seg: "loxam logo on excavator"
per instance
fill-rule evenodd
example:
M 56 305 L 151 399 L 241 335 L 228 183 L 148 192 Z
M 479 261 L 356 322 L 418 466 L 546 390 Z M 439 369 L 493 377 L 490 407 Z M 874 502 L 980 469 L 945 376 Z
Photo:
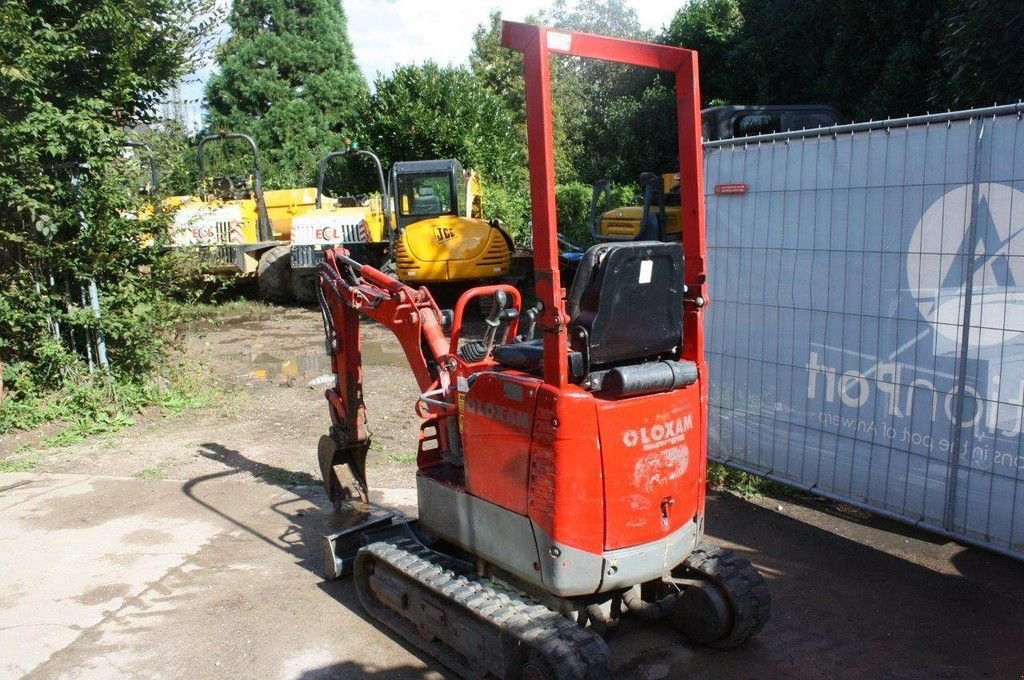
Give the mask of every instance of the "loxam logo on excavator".
M 488 419 L 497 421 L 516 428 L 528 431 L 530 430 L 530 423 L 529 414 L 525 411 L 508 407 L 490 402 L 484 402 L 469 396 L 465 401 L 465 409 L 467 413 L 483 416 Z
M 687 415 L 646 427 L 623 431 L 622 441 L 624 445 L 631 448 L 640 445 L 645 449 L 659 448 L 664 445 L 680 440 L 684 437 L 685 433 L 693 428 L 693 420 L 692 415 Z

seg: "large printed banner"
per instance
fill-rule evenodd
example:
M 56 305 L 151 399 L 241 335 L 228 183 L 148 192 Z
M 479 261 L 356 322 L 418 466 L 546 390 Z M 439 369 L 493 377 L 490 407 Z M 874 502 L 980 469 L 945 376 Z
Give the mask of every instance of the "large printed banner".
M 1021 447 L 1024 385 L 1024 123 L 1009 115 L 773 141 L 749 141 L 708 147 L 705 160 L 710 252 L 709 360 L 711 365 L 711 456 L 716 458 L 1024 558 L 1024 452 Z

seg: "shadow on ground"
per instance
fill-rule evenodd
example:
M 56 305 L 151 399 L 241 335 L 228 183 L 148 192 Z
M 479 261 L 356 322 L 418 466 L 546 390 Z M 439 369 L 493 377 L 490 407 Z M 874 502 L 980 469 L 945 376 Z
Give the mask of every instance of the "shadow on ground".
M 616 679 L 692 677 L 854 678 L 1019 677 L 1024 668 L 1024 650 L 1019 643 L 1024 621 L 1024 569 L 1019 563 L 979 550 L 946 551 L 944 559 L 950 573 L 959 568 L 964 575 L 940 572 L 899 556 L 933 548 L 935 538 L 885 522 L 826 514 L 807 502 L 798 519 L 729 495 L 710 497 L 706 524 L 710 541 L 730 543 L 764 572 L 773 596 L 773 617 L 760 636 L 743 649 L 725 652 L 685 644 L 667 625 L 630 626 L 609 639 Z M 302 475 L 297 487 L 290 472 L 263 465 L 222 444 L 203 443 L 201 454 L 226 466 L 225 470 L 188 481 L 182 489 L 191 499 L 272 547 L 288 552 L 304 569 L 321 574 L 320 537 L 332 528 L 333 512 L 312 476 Z M 286 520 L 286 528 L 279 536 L 264 535 L 209 503 L 200 493 L 203 483 L 258 469 L 263 480 L 294 493 L 269 508 Z M 374 670 L 348 660 L 306 673 L 302 678 L 421 678 L 429 671 L 410 667 Z M 366 620 L 349 581 L 321 582 L 319 588 Z M 416 650 L 404 646 L 427 663 L 431 662 Z
M 324 535 L 340 529 L 343 521 L 335 513 L 322 488 L 320 480 L 306 473 L 297 473 L 253 460 L 240 452 L 220 444 L 207 442 L 200 445 L 199 455 L 224 465 L 226 469 L 189 480 L 182 485 L 183 493 L 194 502 L 262 542 L 292 556 L 298 565 L 320 577 L 323 573 L 322 539 Z M 202 497 L 199 491 L 204 484 L 246 472 L 254 474 L 266 483 L 286 490 L 293 495 L 268 507 L 286 521 L 286 527 L 278 536 L 268 536 L 241 518 L 233 516 Z M 438 675 L 427 668 L 405 667 L 371 670 L 356 662 L 345 661 L 320 669 L 304 672 L 299 678 L 378 678 L 385 680 L 404 678 L 423 678 Z M 390 635 L 390 630 L 367 616 L 360 605 L 351 581 L 346 578 L 335 581 L 321 580 L 317 587 L 378 630 Z M 400 636 L 394 635 L 393 639 L 428 666 L 434 663 L 432 659 L 407 643 Z

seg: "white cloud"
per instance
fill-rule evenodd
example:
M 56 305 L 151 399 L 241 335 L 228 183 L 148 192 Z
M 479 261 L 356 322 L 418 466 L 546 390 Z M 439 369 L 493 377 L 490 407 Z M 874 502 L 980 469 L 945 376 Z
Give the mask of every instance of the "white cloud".
M 421 0 L 344 0 L 344 5 L 348 19 L 350 36 L 358 64 L 371 84 L 377 73 L 390 73 L 396 64 L 421 63 L 429 59 L 442 64 L 466 64 L 472 47 L 472 34 L 476 26 L 487 23 L 491 11 L 500 10 L 503 19 L 520 21 L 550 6 L 550 0 L 448 0 L 428 3 Z M 657 30 L 670 21 L 682 2 L 640 2 L 635 0 L 631 3 L 643 27 Z
M 492 10 L 499 10 L 504 20 L 521 21 L 551 6 L 551 0 L 442 0 L 438 3 L 421 0 L 342 0 L 348 21 L 348 30 L 358 64 L 371 86 L 378 73 L 389 74 L 397 64 L 419 64 L 429 60 L 442 64 L 467 64 L 472 45 L 472 35 L 477 26 L 487 23 Z M 658 31 L 670 21 L 684 0 L 626 0 L 636 13 L 642 27 Z M 205 67 L 185 78 L 177 96 L 190 101 L 201 99 L 204 85 L 216 67 Z M 231 0 L 217 0 L 217 5 L 226 13 L 230 8 Z M 197 103 L 193 118 L 191 125 L 198 125 L 200 110 Z M 222 40 L 228 32 L 225 25 L 218 31 Z

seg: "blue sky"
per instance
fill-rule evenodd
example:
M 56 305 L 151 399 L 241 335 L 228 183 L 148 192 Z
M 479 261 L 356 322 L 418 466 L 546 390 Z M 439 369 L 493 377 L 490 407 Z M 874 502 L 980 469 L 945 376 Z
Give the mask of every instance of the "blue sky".
M 477 26 L 487 22 L 490 12 L 498 9 L 506 20 L 522 20 L 549 6 L 551 0 L 445 0 L 427 3 L 422 0 L 344 0 L 343 4 L 348 18 L 350 36 L 358 65 L 371 85 L 378 73 L 389 74 L 397 64 L 420 63 L 430 59 L 441 64 L 466 64 L 472 45 L 472 33 Z M 684 0 L 628 0 L 644 28 L 659 29 L 669 22 Z M 182 98 L 191 102 L 186 108 L 188 117 L 198 124 L 203 85 L 214 67 L 208 66 L 186 78 L 181 91 Z M 224 9 L 230 7 L 230 0 L 217 0 Z

